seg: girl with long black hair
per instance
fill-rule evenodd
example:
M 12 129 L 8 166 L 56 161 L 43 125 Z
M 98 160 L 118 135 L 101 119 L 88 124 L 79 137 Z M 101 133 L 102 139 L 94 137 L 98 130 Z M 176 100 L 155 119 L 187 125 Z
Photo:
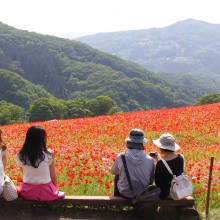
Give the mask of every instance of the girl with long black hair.
M 46 143 L 47 139 L 46 138 L 46 131 L 39 126 L 32 126 L 27 130 L 25 141 L 21 149 L 17 155 L 16 160 L 17 164 L 22 168 L 23 174 L 23 181 L 17 189 L 18 193 L 18 196 L 28 200 L 32 200 L 47 201 L 53 200 L 61 198 L 64 198 L 65 194 L 64 192 L 59 192 L 57 189 L 57 178 L 53 156 L 53 152 L 51 150 L 47 150 Z

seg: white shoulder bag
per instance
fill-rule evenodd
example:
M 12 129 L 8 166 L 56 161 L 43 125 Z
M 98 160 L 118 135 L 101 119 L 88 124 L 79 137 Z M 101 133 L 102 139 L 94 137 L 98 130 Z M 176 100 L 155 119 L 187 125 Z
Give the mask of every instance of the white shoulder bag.
M 182 174 L 178 176 L 174 175 L 173 174 L 173 173 L 166 161 L 163 159 L 161 159 L 167 169 L 171 175 L 173 175 L 173 178 L 171 182 L 170 193 L 170 197 L 175 200 L 179 200 L 184 198 L 190 195 L 192 195 L 193 191 L 193 187 L 191 182 L 189 178 L 185 173 L 185 160 L 183 156 L 184 155 L 180 155 L 183 157 L 184 164 L 183 165 L 183 172 Z
M 10 201 L 14 200 L 18 198 L 17 191 L 15 186 L 11 179 L 7 176 L 5 175 L 3 162 L 2 159 L 2 150 L 0 147 L 0 193 L 6 201 Z
M 2 193 L 3 197 L 6 201 L 10 201 L 14 200 L 18 198 L 18 196 L 15 184 L 13 182 L 9 177 L 5 175 L 4 180 L 3 192 Z

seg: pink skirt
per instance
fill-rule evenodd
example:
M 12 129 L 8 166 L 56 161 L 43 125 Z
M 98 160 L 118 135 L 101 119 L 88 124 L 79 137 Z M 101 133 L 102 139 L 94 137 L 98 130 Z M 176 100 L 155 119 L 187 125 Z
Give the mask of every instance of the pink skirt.
M 63 192 L 59 192 L 52 182 L 45 184 L 41 184 L 37 185 L 24 183 L 22 182 L 17 188 L 18 196 L 25 199 L 29 200 L 46 201 L 50 201 L 65 197 L 65 193 Z

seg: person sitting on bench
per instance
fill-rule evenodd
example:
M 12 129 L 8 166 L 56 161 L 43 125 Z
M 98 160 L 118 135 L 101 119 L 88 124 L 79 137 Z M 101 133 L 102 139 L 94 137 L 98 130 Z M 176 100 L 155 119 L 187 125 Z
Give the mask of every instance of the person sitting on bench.
M 17 164 L 22 168 L 23 174 L 23 182 L 17 188 L 19 198 L 20 197 L 28 200 L 49 201 L 61 198 L 64 198 L 65 194 L 64 192 L 59 192 L 57 189 L 57 179 L 54 162 L 53 156 L 53 152 L 51 150 L 47 150 L 46 145 L 46 131 L 39 126 L 31 126 L 28 130 L 26 134 L 26 138 L 22 148 L 17 155 L 16 160 Z
M 153 158 L 148 155 L 144 152 L 144 144 L 147 143 L 147 139 L 144 136 L 144 132 L 139 129 L 132 129 L 129 136 L 125 139 L 128 150 L 124 153 L 128 172 L 129 170 L 130 181 L 133 189 L 133 193 L 132 191 L 127 178 L 123 162 L 120 154 L 118 154 L 114 163 L 111 169 L 112 174 L 115 175 L 115 183 L 114 196 L 121 196 L 130 199 L 134 198 L 135 196 L 144 191 L 147 187 L 153 183 L 154 175 L 154 162 Z
M 180 147 L 176 142 L 173 136 L 174 135 L 168 134 L 170 133 L 166 133 L 161 135 L 158 139 L 152 141 L 155 144 L 159 151 L 155 156 L 156 161 L 159 161 L 156 163 L 155 176 L 155 185 L 161 189 L 160 197 L 161 199 L 165 199 L 169 197 L 170 190 L 171 184 L 173 177 L 169 172 L 160 158 L 161 158 L 160 154 L 162 154 L 164 159 L 167 163 L 172 171 L 174 175 L 178 176 L 182 174 L 184 171 L 183 166 L 184 168 L 184 160 L 183 155 L 178 154 L 176 153 L 180 148 Z

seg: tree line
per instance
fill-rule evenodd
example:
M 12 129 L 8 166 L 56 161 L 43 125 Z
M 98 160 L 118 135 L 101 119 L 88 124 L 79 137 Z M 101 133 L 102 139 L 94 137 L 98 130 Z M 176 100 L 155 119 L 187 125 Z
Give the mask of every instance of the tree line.
M 40 98 L 33 102 L 30 106 L 27 111 L 19 106 L 9 103 L 5 101 L 0 101 L 0 125 L 13 124 L 11 123 L 25 122 L 44 121 L 56 119 L 60 119 L 77 118 L 91 116 L 96 116 L 108 114 L 112 114 L 122 111 L 116 104 L 114 100 L 106 96 L 99 96 L 93 99 L 80 98 L 69 100 L 64 100 L 52 98 Z

